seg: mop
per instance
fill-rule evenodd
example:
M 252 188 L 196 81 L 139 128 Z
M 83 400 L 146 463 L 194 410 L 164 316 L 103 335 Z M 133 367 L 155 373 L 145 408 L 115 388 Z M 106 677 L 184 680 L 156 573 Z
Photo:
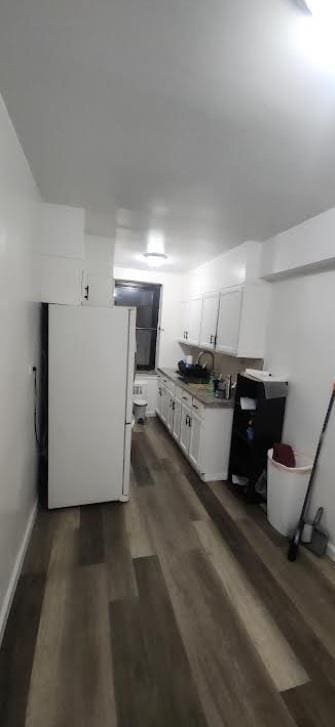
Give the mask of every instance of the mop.
M 307 489 L 299 521 L 297 526 L 290 541 L 287 557 L 289 561 L 294 561 L 296 560 L 303 530 L 305 525 L 305 519 L 311 495 L 316 473 L 318 463 L 323 443 L 324 437 L 328 424 L 332 410 L 335 398 L 335 384 L 334 384 L 328 407 L 319 440 Z

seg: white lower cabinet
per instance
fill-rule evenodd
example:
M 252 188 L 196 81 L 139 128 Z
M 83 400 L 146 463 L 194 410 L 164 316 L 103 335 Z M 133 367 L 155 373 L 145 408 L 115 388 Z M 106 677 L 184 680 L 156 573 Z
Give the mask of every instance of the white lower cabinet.
M 160 379 L 158 386 L 158 403 L 156 412 L 178 444 L 183 453 L 188 459 L 203 481 L 227 480 L 233 415 L 233 407 L 213 407 L 205 406 L 183 389 L 177 386 L 173 392 L 167 388 L 168 384 Z
M 167 427 L 170 433 L 174 432 L 173 431 L 174 422 L 175 408 L 175 399 L 173 395 L 169 393 L 168 398 L 167 420 Z
M 176 397 L 174 401 L 174 407 L 173 428 L 172 433 L 174 438 L 178 441 L 179 441 L 180 436 L 181 424 L 182 408 L 182 404 L 181 399 L 180 399 Z
M 179 443 L 181 448 L 184 453 L 188 454 L 189 452 L 190 441 L 191 431 L 190 427 L 191 415 L 191 409 L 186 405 L 182 403 L 181 420 Z
M 191 417 L 190 432 L 189 453 L 189 457 L 191 461 L 195 468 L 201 471 L 201 436 L 202 422 L 201 418 L 196 415 L 192 411 Z
M 160 412 L 163 423 L 167 425 L 168 420 L 169 398 L 169 394 L 168 390 L 164 384 L 161 384 L 161 392 L 162 390 L 161 399 L 161 405 Z

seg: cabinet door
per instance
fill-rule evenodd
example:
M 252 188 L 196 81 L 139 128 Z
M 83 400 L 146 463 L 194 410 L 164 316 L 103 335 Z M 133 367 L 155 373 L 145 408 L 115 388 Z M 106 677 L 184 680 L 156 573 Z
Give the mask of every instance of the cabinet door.
M 223 291 L 220 295 L 220 301 L 216 347 L 218 351 L 222 351 L 231 354 L 237 354 L 239 335 L 241 314 L 242 298 L 242 288 L 238 288 L 227 291 Z
M 186 341 L 188 336 L 189 318 L 189 312 L 190 306 L 189 301 L 181 301 L 179 309 L 179 340 Z
M 168 406 L 167 421 L 167 425 L 168 429 L 172 434 L 173 430 L 174 423 L 175 407 L 175 401 L 174 397 L 170 394 L 168 397 Z
M 168 419 L 168 414 L 170 395 L 165 385 L 161 384 L 162 395 L 161 398 L 161 418 L 163 422 L 167 425 Z
M 181 421 L 182 409 L 182 404 L 180 399 L 176 398 L 174 402 L 174 416 L 172 433 L 174 438 L 178 441 L 179 441 L 180 437 Z
M 158 380 L 157 385 L 157 399 L 156 408 L 156 412 L 161 418 L 162 400 L 162 389 L 161 382 L 162 381 Z
M 98 274 L 87 273 L 85 276 L 85 280 L 83 286 L 84 290 L 83 291 L 82 302 L 84 305 L 97 306 L 101 306 L 105 307 L 114 305 L 114 283 L 113 278 Z
M 44 255 L 40 257 L 41 300 L 46 303 L 64 304 L 73 305 L 80 305 L 81 301 L 81 288 L 83 273 L 82 267 L 83 261 L 69 258 Z
M 201 316 L 202 304 L 202 297 L 197 297 L 199 298 L 194 298 L 189 301 L 188 314 L 188 320 L 187 331 L 188 335 L 187 340 L 189 344 L 195 345 L 199 345 L 200 335 Z
M 215 293 L 203 296 L 202 305 L 201 327 L 200 332 L 200 345 L 207 348 L 214 349 L 216 337 L 219 301 L 219 295 Z
M 194 414 L 192 414 L 191 421 L 190 434 L 189 455 L 190 459 L 196 468 L 200 471 L 200 454 L 201 436 L 201 432 L 202 422 L 200 418 Z
M 181 419 L 180 436 L 179 442 L 180 446 L 184 453 L 188 455 L 189 451 L 190 437 L 191 430 L 190 426 L 191 418 L 191 410 L 186 406 L 182 405 Z

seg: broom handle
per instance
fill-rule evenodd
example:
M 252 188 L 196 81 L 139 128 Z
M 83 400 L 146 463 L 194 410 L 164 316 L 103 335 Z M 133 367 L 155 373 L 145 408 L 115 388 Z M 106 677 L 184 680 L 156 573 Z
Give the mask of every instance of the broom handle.
M 332 410 L 335 398 L 335 382 L 333 388 L 328 407 L 319 439 L 315 457 L 314 460 L 311 474 L 303 505 L 303 506 L 300 518 L 299 525 L 303 524 L 306 511 L 311 491 L 312 485 L 314 481 L 318 462 L 322 447 L 324 437 L 328 424 Z

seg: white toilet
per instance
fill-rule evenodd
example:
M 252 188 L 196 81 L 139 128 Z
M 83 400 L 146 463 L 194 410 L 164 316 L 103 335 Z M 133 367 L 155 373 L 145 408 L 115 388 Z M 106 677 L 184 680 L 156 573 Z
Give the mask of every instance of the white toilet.
M 146 415 L 147 401 L 144 399 L 136 397 L 133 401 L 133 412 L 135 420 L 136 423 L 140 423 L 144 424 Z

